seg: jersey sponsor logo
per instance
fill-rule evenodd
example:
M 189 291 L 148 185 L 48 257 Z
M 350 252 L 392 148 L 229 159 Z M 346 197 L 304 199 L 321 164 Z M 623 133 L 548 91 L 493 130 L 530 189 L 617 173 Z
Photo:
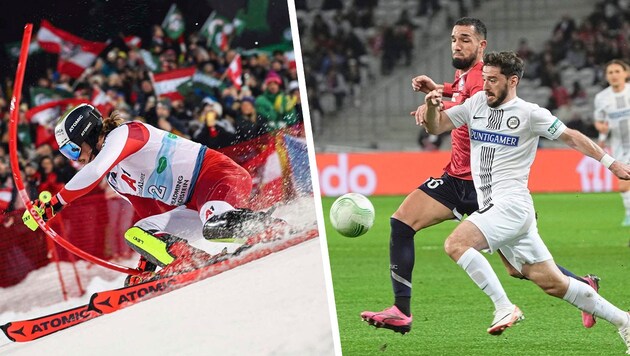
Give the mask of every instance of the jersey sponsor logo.
M 609 119 L 617 119 L 630 116 L 630 109 L 626 109 L 620 111 L 610 112 L 608 115 Z
M 138 180 L 132 178 L 131 174 L 125 170 L 121 167 L 122 174 L 120 175 L 120 179 L 126 183 L 135 193 L 139 191 L 143 193 L 144 189 L 146 174 L 141 172 Z M 112 172 L 108 178 L 113 182 L 112 187 L 118 191 L 116 181 L 116 174 Z
M 518 117 L 514 116 L 508 118 L 506 122 L 508 128 L 512 129 L 516 129 L 520 125 L 520 121 Z
M 507 146 L 514 147 L 518 146 L 519 138 L 518 136 L 507 135 L 472 129 L 471 130 L 470 139 L 472 140 L 496 144 Z
M 158 162 L 157 173 L 159 174 L 163 172 L 167 167 L 168 163 L 168 161 L 166 157 L 163 156 L 159 158 Z
M 473 116 L 473 120 L 484 119 L 486 118 L 483 116 Z
M 176 205 L 178 206 L 184 204 L 187 191 L 188 193 L 189 183 L 190 183 L 189 179 L 185 179 L 181 175 L 177 177 L 177 182 L 171 198 L 170 205 Z
M 548 129 L 547 131 L 552 135 L 556 133 L 558 129 L 562 124 L 562 122 L 558 119 L 556 117 L 556 119 Z

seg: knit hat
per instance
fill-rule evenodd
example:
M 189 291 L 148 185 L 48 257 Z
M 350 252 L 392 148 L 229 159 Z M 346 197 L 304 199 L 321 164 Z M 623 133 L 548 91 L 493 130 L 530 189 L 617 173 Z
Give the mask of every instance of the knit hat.
M 276 72 L 272 71 L 270 71 L 266 77 L 264 83 L 266 85 L 273 82 L 277 83 L 278 85 L 282 85 L 283 82 L 281 78 Z

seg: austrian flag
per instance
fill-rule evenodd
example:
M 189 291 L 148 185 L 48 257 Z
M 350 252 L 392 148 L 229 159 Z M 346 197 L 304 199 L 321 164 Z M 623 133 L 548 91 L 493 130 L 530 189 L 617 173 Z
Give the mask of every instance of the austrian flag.
M 227 70 L 227 76 L 232 82 L 236 89 L 240 90 L 243 84 L 242 77 L 242 63 L 240 54 L 236 54 L 229 66 Z
M 182 99 L 182 95 L 178 92 L 177 87 L 184 82 L 190 80 L 195 72 L 195 67 L 191 67 L 187 68 L 177 69 L 171 71 L 153 75 L 153 83 L 155 92 L 158 97 L 162 96 L 167 97 L 172 100 Z
M 46 20 L 42 20 L 37 36 L 37 40 L 40 47 L 46 52 L 59 54 L 59 59 L 57 69 L 60 73 L 69 75 L 74 78 L 80 77 L 84 70 L 92 64 L 100 53 L 106 48 L 109 43 L 89 41 L 62 30 L 54 27 L 51 23 Z

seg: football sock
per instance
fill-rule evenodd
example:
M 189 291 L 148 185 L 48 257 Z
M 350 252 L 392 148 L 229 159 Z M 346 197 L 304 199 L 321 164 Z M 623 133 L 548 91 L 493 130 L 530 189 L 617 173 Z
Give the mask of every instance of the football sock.
M 496 274 L 489 263 L 480 252 L 470 247 L 460 258 L 456 263 L 463 268 L 482 291 L 488 295 L 494 304 L 496 310 L 503 308 L 511 307 L 513 305 L 507 296 Z
M 394 218 L 390 218 L 391 233 L 390 238 L 390 273 L 395 299 L 395 304 L 399 310 L 408 316 L 410 315 L 410 303 L 412 283 L 412 272 L 415 260 L 414 239 L 415 231 L 408 225 Z
M 625 208 L 626 216 L 630 216 L 630 191 L 626 191 L 621 193 L 623 204 Z
M 586 312 L 608 321 L 618 328 L 620 328 L 629 324 L 629 317 L 627 313 L 613 305 L 601 296 L 590 286 L 582 284 L 571 278 L 569 278 L 569 284 L 568 289 L 563 299 L 582 310 Z
M 588 284 L 588 283 L 585 279 L 581 277 L 576 275 L 570 271 L 559 265 L 556 265 L 560 270 L 563 274 L 567 276 L 577 280 L 583 283 Z

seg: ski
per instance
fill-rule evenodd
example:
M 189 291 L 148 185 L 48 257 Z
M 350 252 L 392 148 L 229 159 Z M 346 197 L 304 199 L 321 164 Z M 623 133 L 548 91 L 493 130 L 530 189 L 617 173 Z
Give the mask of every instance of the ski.
M 9 339 L 14 342 L 24 342 L 31 341 L 78 324 L 94 318 L 100 315 L 97 311 L 89 310 L 89 305 L 85 305 L 41 317 L 28 320 L 10 322 L 0 327 L 7 337 Z
M 264 244 L 254 246 L 256 249 L 245 254 L 232 257 L 210 265 L 191 271 L 178 274 L 145 282 L 135 285 L 114 290 L 99 292 L 95 293 L 92 297 L 89 304 L 90 310 L 104 314 L 108 314 L 137 303 L 169 292 L 210 277 L 263 257 L 275 252 L 282 250 L 318 236 L 318 231 L 313 229 L 299 236 L 274 244 L 267 246 Z
M 318 236 L 318 229 L 312 229 L 290 239 L 271 244 L 261 244 L 252 246 L 247 253 L 238 255 L 204 267 L 187 272 L 165 277 L 159 277 L 159 271 L 156 279 L 134 285 L 113 290 L 98 292 L 93 294 L 88 305 L 84 305 L 41 317 L 27 320 L 10 322 L 0 327 L 9 340 L 16 342 L 28 342 L 74 326 L 102 315 L 111 313 L 139 302 L 159 296 L 234 268 L 314 238 Z

